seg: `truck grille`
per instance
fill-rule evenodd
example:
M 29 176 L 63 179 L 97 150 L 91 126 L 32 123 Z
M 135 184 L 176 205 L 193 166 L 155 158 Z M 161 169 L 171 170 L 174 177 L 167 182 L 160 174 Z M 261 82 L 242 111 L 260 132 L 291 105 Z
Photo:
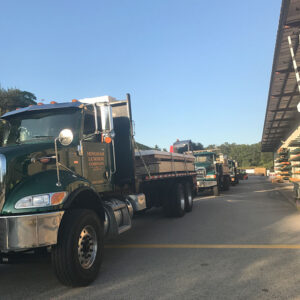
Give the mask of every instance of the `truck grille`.
M 197 179 L 200 179 L 205 178 L 205 173 L 206 173 L 204 169 L 197 169 L 196 171 L 197 175 Z

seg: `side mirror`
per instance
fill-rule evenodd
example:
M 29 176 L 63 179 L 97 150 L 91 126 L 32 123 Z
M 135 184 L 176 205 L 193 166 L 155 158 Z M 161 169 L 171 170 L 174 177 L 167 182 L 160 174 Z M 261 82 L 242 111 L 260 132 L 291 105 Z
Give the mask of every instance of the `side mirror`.
M 65 129 L 61 131 L 58 138 L 59 142 L 64 146 L 69 146 L 73 141 L 74 135 L 73 137 L 73 132 L 69 129 Z
M 102 130 L 104 133 L 108 133 L 113 132 L 113 122 L 112 111 L 112 107 L 108 105 L 102 105 L 101 107 L 100 105 L 101 121 Z
M 104 137 L 104 141 L 107 143 L 109 143 L 114 139 L 115 135 L 114 129 L 113 126 L 112 107 L 108 105 L 102 105 L 100 106 L 101 120 L 102 132 Z

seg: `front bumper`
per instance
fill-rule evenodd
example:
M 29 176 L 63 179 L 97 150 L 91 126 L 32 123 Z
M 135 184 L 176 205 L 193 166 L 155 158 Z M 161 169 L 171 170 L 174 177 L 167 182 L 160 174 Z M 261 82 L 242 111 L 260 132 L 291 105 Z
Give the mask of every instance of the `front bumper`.
M 197 187 L 198 189 L 209 188 L 217 185 L 217 181 L 215 180 L 201 180 L 197 181 Z
M 0 252 L 16 251 L 52 245 L 57 244 L 57 237 L 60 223 L 64 213 L 62 210 L 58 212 L 15 216 L 4 216 L 0 217 Z

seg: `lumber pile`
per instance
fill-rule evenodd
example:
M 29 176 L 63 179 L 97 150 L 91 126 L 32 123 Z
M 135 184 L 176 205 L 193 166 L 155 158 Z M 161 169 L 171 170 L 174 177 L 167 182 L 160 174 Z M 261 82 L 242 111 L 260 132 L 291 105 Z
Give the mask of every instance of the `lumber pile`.
M 152 175 L 157 174 L 177 172 L 188 172 L 186 171 L 192 172 L 195 170 L 194 163 L 195 157 L 191 155 L 180 154 L 154 150 L 145 150 L 141 151 L 135 151 L 136 169 L 136 175 L 148 175 L 148 170 Z M 146 170 L 145 163 L 147 167 Z

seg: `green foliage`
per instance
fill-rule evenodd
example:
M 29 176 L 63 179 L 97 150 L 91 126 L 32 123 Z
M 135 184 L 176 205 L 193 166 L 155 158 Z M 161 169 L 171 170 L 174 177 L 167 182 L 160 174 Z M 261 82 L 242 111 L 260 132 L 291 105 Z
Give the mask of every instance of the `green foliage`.
M 273 167 L 273 153 L 265 153 L 261 152 L 261 143 L 251 144 L 252 145 L 244 144 L 238 144 L 234 143 L 230 144 L 226 142 L 218 147 L 221 153 L 228 155 L 232 159 L 236 160 L 241 168 L 250 167 L 264 167 L 270 169 Z
M 137 142 L 136 143 L 139 150 L 151 150 L 154 149 L 147 146 Z
M 215 149 L 218 147 L 214 144 L 211 144 L 209 145 L 204 149 L 210 150 L 208 149 Z
M 35 95 L 31 93 L 26 91 L 22 91 L 18 89 L 7 89 L 7 90 L 0 87 L 0 115 L 2 115 L 7 112 L 10 111 L 17 109 L 15 108 L 20 108 L 36 104 L 36 99 Z
M 191 150 L 195 150 L 193 151 L 199 150 L 203 150 L 204 148 L 202 144 L 200 143 L 196 143 L 192 142 L 191 145 Z

